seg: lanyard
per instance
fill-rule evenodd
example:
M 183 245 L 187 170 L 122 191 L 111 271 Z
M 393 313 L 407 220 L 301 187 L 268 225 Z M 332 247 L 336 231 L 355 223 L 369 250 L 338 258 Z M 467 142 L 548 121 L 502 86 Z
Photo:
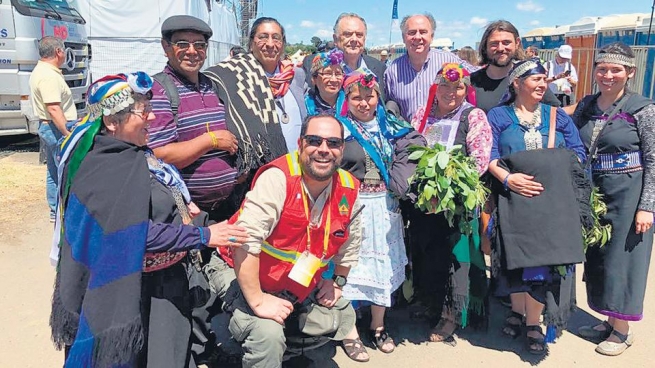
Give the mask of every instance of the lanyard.
M 323 246 L 323 253 L 321 259 L 323 261 L 327 253 L 328 247 L 330 230 L 331 218 L 331 208 L 330 201 L 331 193 L 330 193 L 325 203 L 328 207 L 327 219 L 325 227 Z M 311 233 L 310 229 L 311 221 L 310 217 L 311 215 L 309 210 L 308 203 L 307 194 L 303 184 L 301 188 L 303 202 L 305 214 L 307 219 L 310 224 L 307 227 L 307 251 L 311 253 Z

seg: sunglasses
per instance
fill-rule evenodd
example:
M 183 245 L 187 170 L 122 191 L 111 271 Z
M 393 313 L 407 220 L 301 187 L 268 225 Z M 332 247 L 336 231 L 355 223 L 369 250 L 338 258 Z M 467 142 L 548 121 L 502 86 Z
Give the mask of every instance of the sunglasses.
M 208 44 L 204 41 L 189 42 L 187 41 L 178 41 L 176 42 L 169 42 L 169 44 L 174 45 L 178 48 L 184 50 L 189 49 L 192 44 L 194 48 L 196 50 L 203 50 L 207 49 Z
M 336 149 L 342 147 L 344 143 L 344 139 L 335 137 L 331 137 L 325 138 L 320 136 L 314 135 L 305 135 L 303 138 L 308 145 L 315 147 L 319 147 L 325 142 L 327 143 L 327 147 L 331 149 Z

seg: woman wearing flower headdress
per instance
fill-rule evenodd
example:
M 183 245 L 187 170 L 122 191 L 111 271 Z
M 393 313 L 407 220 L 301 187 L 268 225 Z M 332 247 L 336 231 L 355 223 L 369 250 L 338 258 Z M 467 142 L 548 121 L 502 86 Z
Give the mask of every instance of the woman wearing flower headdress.
M 358 265 L 351 270 L 343 295 L 347 299 L 371 305 L 371 319 L 369 335 L 375 347 L 385 353 L 391 353 L 395 348 L 395 344 L 385 328 L 384 317 L 386 308 L 391 306 L 391 295 L 405 280 L 405 267 L 407 260 L 403 237 L 403 227 L 398 198 L 406 195 L 408 188 L 407 179 L 416 168 L 407 161 L 408 153 L 405 148 L 411 144 L 424 144 L 424 139 L 407 124 L 387 115 L 380 99 L 380 87 L 373 73 L 365 69 L 359 69 L 347 75 L 343 83 L 344 92 L 337 101 L 337 117 L 345 127 L 345 145 L 342 166 L 361 181 L 360 200 L 363 206 L 362 219 L 364 230 Z
M 498 181 L 495 196 L 497 207 L 496 233 L 493 260 L 494 274 L 498 275 L 496 293 L 502 296 L 511 295 L 512 312 L 505 322 L 502 333 L 515 338 L 520 334 L 524 318 L 526 326 L 526 347 L 530 353 L 541 355 L 547 352 L 547 342 L 551 342 L 564 328 L 574 304 L 571 293 L 574 288 L 574 265 L 584 260 L 582 237 L 581 210 L 583 201 L 579 196 L 586 182 L 581 164 L 586 157 L 579 134 L 570 117 L 561 109 L 545 105 L 541 101 L 547 89 L 545 68 L 536 60 L 526 60 L 515 63 L 508 77 L 509 90 L 503 103 L 487 112 L 493 135 L 493 141 L 489 171 Z M 539 320 L 546 304 L 544 321 L 548 326 L 547 335 L 542 332 Z
M 190 363 L 191 308 L 206 301 L 193 299 L 189 288 L 189 278 L 195 270 L 194 257 L 198 249 L 221 246 L 240 246 L 248 238 L 244 228 L 224 223 L 203 227 L 205 216 L 190 200 L 189 193 L 178 171 L 173 167 L 157 159 L 147 146 L 148 126 L 155 118 L 150 103 L 152 80 L 146 73 L 108 75 L 91 85 L 88 95 L 89 113 L 63 143 L 62 163 L 59 168 L 60 196 L 52 258 L 58 265 L 50 322 L 53 340 L 58 348 L 66 348 L 65 367 L 188 367 Z
M 305 101 L 308 115 L 316 115 L 322 113 L 334 113 L 335 106 L 339 92 L 342 90 L 342 85 L 344 76 L 344 72 L 341 64 L 343 60 L 343 52 L 336 48 L 326 52 L 318 53 L 313 58 L 310 71 L 314 88 L 308 90 L 305 96 Z
M 432 342 L 449 341 L 455 330 L 468 324 L 484 327 L 487 313 L 486 300 L 487 283 L 485 269 L 484 256 L 480 249 L 479 223 L 477 219 L 472 221 L 473 234 L 469 236 L 460 234 L 459 226 L 450 227 L 444 215 L 426 215 L 413 209 L 410 224 L 414 288 L 419 298 L 426 305 L 425 316 L 435 327 L 431 330 L 429 338 Z M 460 144 L 464 152 L 475 160 L 479 175 L 487 172 L 492 140 L 491 130 L 484 111 L 474 107 L 474 91 L 471 85 L 469 72 L 458 63 L 444 63 L 431 87 L 426 105 L 419 108 L 413 116 L 412 126 L 425 137 L 429 146 L 439 143 L 448 149 Z
M 609 318 L 596 326 L 586 326 L 579 329 L 580 335 L 597 341 L 604 340 L 595 348 L 598 353 L 612 356 L 622 354 L 634 341 L 634 336 L 629 326 L 629 321 L 640 321 L 643 317 L 643 307 L 647 278 L 653 243 L 653 213 L 655 209 L 655 106 L 653 101 L 629 90 L 628 83 L 636 74 L 635 55 L 630 47 L 622 43 L 613 43 L 602 48 L 595 57 L 594 76 L 600 93 L 584 97 L 579 103 L 573 116 L 589 154 L 593 183 L 604 197 L 608 210 L 601 221 L 612 224 L 611 240 L 603 247 L 592 247 L 586 252 L 585 277 L 588 304 L 595 311 Z

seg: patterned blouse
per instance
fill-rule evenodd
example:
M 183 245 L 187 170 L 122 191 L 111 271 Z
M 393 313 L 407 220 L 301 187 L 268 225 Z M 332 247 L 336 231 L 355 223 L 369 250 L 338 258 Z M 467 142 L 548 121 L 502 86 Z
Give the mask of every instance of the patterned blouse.
M 493 140 L 491 128 L 488 122 L 486 115 L 483 110 L 474 107 L 468 114 L 469 129 L 466 138 L 467 151 L 471 157 L 475 160 L 478 173 L 482 175 L 488 168 Z M 418 131 L 422 119 L 425 113 L 425 106 L 420 106 L 413 116 L 411 123 L 414 128 Z M 461 107 L 442 118 L 446 119 L 451 118 L 459 112 Z M 428 116 L 428 124 L 438 121 L 440 119 Z M 430 145 L 434 142 L 428 142 Z

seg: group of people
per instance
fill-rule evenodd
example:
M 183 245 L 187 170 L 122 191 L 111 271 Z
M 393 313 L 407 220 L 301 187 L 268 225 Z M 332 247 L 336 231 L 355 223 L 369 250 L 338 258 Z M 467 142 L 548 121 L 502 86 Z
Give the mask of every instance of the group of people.
M 565 327 L 574 303 L 575 264 L 583 263 L 590 307 L 609 318 L 598 326 L 582 327 L 579 335 L 599 341 L 598 353 L 618 356 L 635 341 L 627 322 L 641 320 L 652 243 L 655 191 L 655 105 L 627 88 L 636 66 L 631 48 L 619 43 L 607 46 L 596 55 L 594 77 L 600 93 L 585 97 L 567 113 L 548 87 L 548 72 L 538 59 L 525 58 L 516 27 L 504 20 L 489 23 L 480 43 L 481 66 L 468 64 L 452 53 L 429 48 L 437 25 L 430 13 L 408 15 L 400 26 L 407 53 L 387 65 L 364 54 L 367 26 L 360 14 L 344 13 L 334 22 L 334 49 L 313 55 L 301 69 L 284 59 L 285 28 L 274 18 L 257 18 L 250 32 L 248 51 L 202 70 L 212 29 L 198 18 L 177 15 L 163 21 L 161 43 L 168 60 L 165 70 L 151 77 L 141 72 L 106 76 L 93 83 L 87 95 L 89 113 L 70 132 L 64 131 L 54 176 L 59 184 L 52 258 L 58 265 L 50 324 L 55 345 L 67 352 L 65 366 L 191 367 L 212 361 L 216 354 L 215 334 L 228 333 L 210 329 L 213 306 L 229 314 L 229 333 L 243 348 L 243 367 L 280 367 L 292 335 L 337 340 L 349 358 L 362 363 L 370 360 L 355 319 L 374 349 L 391 354 L 396 346 L 384 315 L 400 296 L 397 290 L 410 279 L 421 310 L 415 315 L 431 324 L 428 341 L 450 341 L 459 327 L 487 327 L 490 293 L 511 298 L 511 311 L 501 330 L 510 337 L 524 337 L 528 352 L 545 355 L 551 342 Z M 442 214 L 425 214 L 414 207 L 417 189 L 408 182 L 418 164 L 410 158 L 411 147 L 437 145 L 450 149 L 458 145 L 493 191 L 488 202 L 470 222 L 473 232 L 464 234 Z M 609 212 L 600 220 L 613 225 L 610 243 L 584 251 L 582 229 L 588 225 L 590 184 L 603 195 Z M 42 39 L 43 56 L 58 58 L 62 47 Z M 487 278 L 484 254 L 492 255 L 492 283 Z M 60 127 L 66 121 L 53 113 L 42 118 Z M 542 313 L 547 332 L 540 327 Z

